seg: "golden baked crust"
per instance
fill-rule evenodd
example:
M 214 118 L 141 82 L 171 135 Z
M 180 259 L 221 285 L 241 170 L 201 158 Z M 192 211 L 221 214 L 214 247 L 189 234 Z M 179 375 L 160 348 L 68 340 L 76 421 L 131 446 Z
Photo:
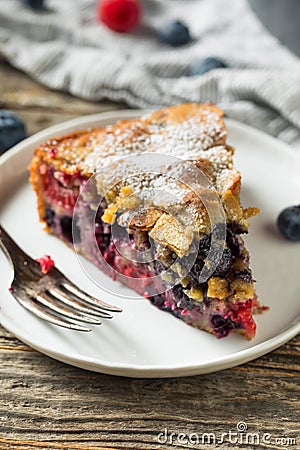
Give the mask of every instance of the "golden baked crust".
M 70 174 L 80 171 L 83 175 L 90 176 L 97 170 L 113 160 L 113 157 L 118 157 L 143 151 L 163 151 L 164 147 L 155 148 L 154 144 L 147 141 L 147 137 L 160 136 L 160 142 L 166 143 L 170 138 L 170 132 L 184 124 L 188 130 L 190 124 L 197 128 L 198 140 L 202 142 L 203 149 L 224 144 L 226 140 L 226 129 L 222 118 L 224 113 L 219 108 L 209 103 L 200 104 L 187 103 L 156 111 L 138 119 L 118 121 L 115 125 L 89 130 L 80 131 L 53 139 L 50 139 L 35 150 L 35 156 L 47 164 L 51 164 L 58 170 Z

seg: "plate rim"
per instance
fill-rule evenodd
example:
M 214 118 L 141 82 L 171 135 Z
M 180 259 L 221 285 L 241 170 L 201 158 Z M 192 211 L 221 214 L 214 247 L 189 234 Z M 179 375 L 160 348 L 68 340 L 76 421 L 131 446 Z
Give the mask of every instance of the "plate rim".
M 61 362 L 92 371 L 113 375 L 130 377 L 135 378 L 139 377 L 148 378 L 158 378 L 180 377 L 197 375 L 215 372 L 238 366 L 245 363 L 258 358 L 274 350 L 287 342 L 300 332 L 300 324 L 296 323 L 282 332 L 278 335 L 247 349 L 242 350 L 236 353 L 218 359 L 218 361 L 196 364 L 181 364 L 175 365 L 167 364 L 162 367 L 157 365 L 143 365 L 141 364 L 133 366 L 126 363 L 111 363 L 85 356 L 77 355 L 73 353 L 64 354 L 63 352 L 54 351 L 45 347 L 41 346 L 33 340 L 29 341 L 18 335 L 17 331 L 13 331 L 14 327 L 8 328 L 1 322 L 2 326 L 12 333 L 20 340 L 34 349 Z
M 90 357 L 68 352 L 67 356 L 64 352 L 54 351 L 48 347 L 39 345 L 35 339 L 29 340 L 18 333 L 0 312 L 0 324 L 24 343 L 44 354 L 62 362 L 85 369 L 97 372 L 120 376 L 150 378 L 159 377 L 163 378 L 168 377 L 189 376 L 219 371 L 248 362 L 274 350 L 287 342 L 300 332 L 300 322 L 293 323 L 286 329 L 277 335 L 254 346 L 206 363 L 180 364 L 167 364 L 163 366 L 155 364 L 140 364 L 134 365 L 127 363 L 111 363 Z M 92 123 L 96 121 L 112 121 L 133 118 L 150 112 L 152 110 L 126 109 L 121 109 L 81 116 L 70 120 L 65 121 L 40 131 L 27 138 L 19 143 L 0 157 L 0 172 L 5 163 L 23 151 L 27 150 L 28 146 L 36 147 L 41 142 L 53 136 L 68 132 L 68 129 L 80 129 L 80 127 L 89 127 L 88 123 Z M 266 140 L 277 147 L 284 147 L 284 151 L 289 153 L 289 157 L 295 158 L 300 164 L 300 156 L 287 144 L 263 132 L 236 120 L 225 117 L 225 122 L 230 126 L 236 127 L 239 131 L 258 135 L 261 139 Z

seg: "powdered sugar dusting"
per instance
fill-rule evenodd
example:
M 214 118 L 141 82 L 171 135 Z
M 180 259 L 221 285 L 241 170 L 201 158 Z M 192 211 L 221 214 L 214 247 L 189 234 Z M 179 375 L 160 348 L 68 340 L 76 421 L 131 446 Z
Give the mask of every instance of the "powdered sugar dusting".
M 190 159 L 194 160 L 202 156 L 205 151 L 216 143 L 220 142 L 227 133 L 219 119 L 219 115 L 216 112 L 205 109 L 201 116 L 193 115 L 178 123 L 171 121 L 162 122 L 153 120 L 149 120 L 149 116 L 144 116 L 141 120 L 132 122 L 125 126 L 115 127 L 106 127 L 106 134 L 95 137 L 91 144 L 94 150 L 87 155 L 83 163 L 83 168 L 88 172 L 93 173 L 105 166 L 120 158 L 130 155 L 148 152 L 168 154 L 183 159 Z
M 220 192 L 238 173 L 233 169 L 232 160 L 233 149 L 225 144 L 227 133 L 223 122 L 220 117 L 220 111 L 206 105 L 192 105 L 182 111 L 177 107 L 164 110 L 145 116 L 138 120 L 127 122 L 120 122 L 115 126 L 109 126 L 105 128 L 105 132 L 91 133 L 89 141 L 85 144 L 93 150 L 85 156 L 81 164 L 84 171 L 95 174 L 98 191 L 105 196 L 113 188 L 118 196 L 122 186 L 129 186 L 132 190 L 132 196 L 136 197 L 140 204 L 162 208 L 181 206 L 189 209 L 201 224 L 206 212 L 202 211 L 203 205 L 198 200 L 195 205 L 192 200 L 186 206 L 186 200 L 191 189 L 188 182 L 196 184 L 199 192 L 215 188 Z M 199 162 L 201 160 L 209 174 L 204 171 L 212 184 L 210 187 L 206 176 L 200 180 L 193 180 L 188 167 L 184 167 L 187 161 Z M 120 206 L 120 197 L 117 202 Z M 191 164 L 195 169 L 195 164 Z

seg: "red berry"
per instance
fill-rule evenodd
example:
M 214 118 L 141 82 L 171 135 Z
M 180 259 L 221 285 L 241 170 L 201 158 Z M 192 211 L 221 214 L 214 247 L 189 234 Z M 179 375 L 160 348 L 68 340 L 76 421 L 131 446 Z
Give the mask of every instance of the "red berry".
M 129 31 L 135 27 L 138 23 L 141 15 L 141 9 L 140 4 L 138 0 L 103 0 L 99 2 L 98 9 L 98 16 L 99 20 L 110 28 L 115 31 L 121 32 L 125 32 Z
M 41 270 L 43 274 L 47 274 L 51 269 L 51 268 L 55 266 L 55 264 L 51 257 L 49 255 L 45 255 L 42 257 L 35 260 L 40 264 Z

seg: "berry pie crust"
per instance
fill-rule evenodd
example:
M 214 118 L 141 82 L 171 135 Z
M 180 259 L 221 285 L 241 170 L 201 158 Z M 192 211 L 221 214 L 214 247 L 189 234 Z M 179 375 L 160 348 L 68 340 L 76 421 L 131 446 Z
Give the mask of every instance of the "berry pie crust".
M 235 331 L 250 339 L 255 336 L 256 325 L 252 315 L 268 309 L 259 303 L 254 287 L 254 282 L 249 264 L 249 255 L 241 235 L 248 232 L 248 219 L 259 212 L 256 208 L 242 208 L 240 200 L 241 175 L 233 166 L 234 149 L 226 143 L 227 134 L 222 112 L 217 106 L 207 104 L 183 104 L 160 110 L 134 120 L 124 121 L 102 128 L 82 131 L 49 140 L 36 149 L 30 167 L 30 180 L 37 195 L 39 216 L 47 231 L 55 235 L 88 259 L 109 276 L 149 299 L 152 304 L 191 325 L 221 338 Z M 162 154 L 160 171 L 154 173 L 126 166 L 127 158 L 149 154 L 158 156 Z M 209 208 L 222 208 L 223 220 L 212 223 Z M 202 174 L 207 183 L 194 182 L 194 170 Z M 147 259 L 136 258 L 136 254 L 147 255 Z M 189 180 L 193 181 L 193 189 L 186 185 Z

